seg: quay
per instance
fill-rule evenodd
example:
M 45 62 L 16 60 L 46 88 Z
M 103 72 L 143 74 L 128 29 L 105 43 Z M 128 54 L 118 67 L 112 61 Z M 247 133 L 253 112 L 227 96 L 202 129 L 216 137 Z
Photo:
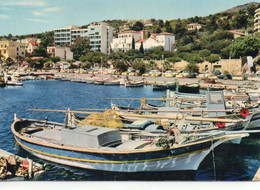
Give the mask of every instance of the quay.
M 140 76 L 127 76 L 129 80 L 134 80 L 138 81 L 143 79 L 145 84 L 147 85 L 151 85 L 155 83 L 160 84 L 166 82 L 173 82 L 175 81 L 181 83 L 200 83 L 200 88 L 202 89 L 206 89 L 209 87 L 213 87 L 215 86 L 222 87 L 228 90 L 235 90 L 240 86 L 250 81 L 246 80 L 229 80 L 217 79 L 215 80 L 217 84 L 214 84 L 206 83 L 202 80 L 197 78 L 178 78 L 170 77 L 172 78 L 166 77 L 154 77 L 150 76 L 146 77 Z M 86 79 L 92 76 L 90 75 L 92 74 L 74 73 L 66 73 L 56 72 L 58 73 L 54 73 L 54 76 L 69 78 Z M 95 74 L 96 77 L 106 79 L 110 78 L 111 76 L 115 77 L 126 78 L 126 76 L 120 75 L 109 75 Z M 254 81 L 254 82 L 255 84 L 260 82 Z

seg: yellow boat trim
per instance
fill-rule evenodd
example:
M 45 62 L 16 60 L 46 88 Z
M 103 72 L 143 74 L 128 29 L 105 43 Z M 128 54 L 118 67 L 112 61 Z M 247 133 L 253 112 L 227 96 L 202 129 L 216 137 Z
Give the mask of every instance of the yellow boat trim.
M 191 152 L 178 155 L 165 157 L 161 158 L 151 159 L 146 160 L 142 160 L 124 161 L 112 161 L 94 160 L 85 159 L 75 158 L 67 157 L 43 152 L 33 149 L 25 145 L 24 145 L 15 138 L 16 142 L 21 146 L 27 149 L 37 153 L 53 157 L 65 159 L 69 160 L 78 161 L 86 162 L 101 163 L 113 163 L 117 164 L 124 163 L 135 163 L 142 162 L 155 161 L 168 159 L 178 157 L 184 156 L 190 154 L 192 154 L 204 151 L 210 149 L 208 148 L 207 148 Z

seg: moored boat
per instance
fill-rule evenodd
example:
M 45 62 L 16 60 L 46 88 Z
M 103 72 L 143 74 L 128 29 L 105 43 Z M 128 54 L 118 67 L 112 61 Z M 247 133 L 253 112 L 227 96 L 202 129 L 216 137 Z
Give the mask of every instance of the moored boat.
M 15 118 L 11 128 L 17 143 L 24 149 L 35 156 L 49 161 L 80 168 L 118 172 L 143 172 L 197 170 L 200 164 L 210 151 L 219 145 L 225 142 L 248 136 L 248 134 L 244 133 L 220 132 L 190 136 L 190 138 L 174 132 L 166 138 L 160 138 L 156 141 L 132 139 L 123 139 L 118 129 L 107 128 L 90 125 L 86 125 L 79 127 L 66 125 L 54 122 L 26 119 Z
M 199 93 L 200 88 L 200 84 L 198 83 L 193 83 L 191 84 L 179 84 L 178 87 L 178 92 L 189 93 Z
M 175 90 L 176 88 L 176 83 L 174 82 L 165 82 L 167 83 L 160 84 L 156 84 L 156 83 L 152 85 L 153 90 L 163 90 L 161 91 L 169 89 L 170 90 Z
M 125 83 L 125 87 L 142 87 L 144 85 L 144 81 L 126 81 Z

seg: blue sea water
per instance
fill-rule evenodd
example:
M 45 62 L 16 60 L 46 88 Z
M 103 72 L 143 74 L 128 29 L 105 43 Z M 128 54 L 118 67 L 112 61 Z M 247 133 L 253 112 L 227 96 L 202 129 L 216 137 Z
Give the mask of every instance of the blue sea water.
M 69 108 L 73 110 L 81 108 L 110 108 L 111 100 L 104 100 L 109 97 L 118 98 L 139 98 L 143 97 L 158 98 L 165 96 L 165 92 L 159 91 L 153 91 L 151 86 L 147 86 L 135 88 L 126 88 L 123 86 L 103 86 L 81 83 L 74 83 L 66 81 L 51 81 L 39 80 L 37 81 L 28 81 L 24 82 L 24 86 L 0 88 L 0 99 L 1 103 L 0 108 L 0 148 L 13 153 L 23 156 L 27 156 L 35 160 L 46 164 L 46 171 L 42 179 L 44 181 L 166 181 L 180 180 L 199 181 L 210 181 L 214 180 L 225 181 L 248 181 L 252 179 L 260 164 L 260 140 L 257 138 L 245 138 L 240 145 L 230 144 L 225 144 L 218 147 L 214 150 L 214 155 L 210 153 L 201 164 L 197 172 L 166 172 L 131 174 L 104 172 L 78 169 L 48 162 L 34 157 L 28 154 L 15 144 L 10 127 L 13 121 L 13 116 L 15 112 L 19 118 L 43 119 L 47 116 L 50 121 L 64 122 L 65 114 L 62 113 L 27 111 L 32 108 L 41 109 L 59 109 L 63 110 Z M 116 100 L 112 102 L 125 106 L 140 106 L 140 101 Z M 158 101 L 157 104 L 162 103 Z

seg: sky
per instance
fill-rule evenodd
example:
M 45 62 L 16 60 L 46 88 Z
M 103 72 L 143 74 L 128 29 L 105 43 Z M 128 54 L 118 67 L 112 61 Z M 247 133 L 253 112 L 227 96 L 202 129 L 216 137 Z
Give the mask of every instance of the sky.
M 251 2 L 260 2 L 260 0 L 0 0 L 0 35 L 6 35 L 10 34 L 15 35 L 19 35 L 37 33 L 54 30 L 56 28 L 66 28 L 70 24 L 77 25 L 79 26 L 88 24 L 94 21 L 99 21 L 117 19 L 147 19 L 152 18 L 166 20 L 187 18 L 197 16 L 206 16 L 240 5 Z

